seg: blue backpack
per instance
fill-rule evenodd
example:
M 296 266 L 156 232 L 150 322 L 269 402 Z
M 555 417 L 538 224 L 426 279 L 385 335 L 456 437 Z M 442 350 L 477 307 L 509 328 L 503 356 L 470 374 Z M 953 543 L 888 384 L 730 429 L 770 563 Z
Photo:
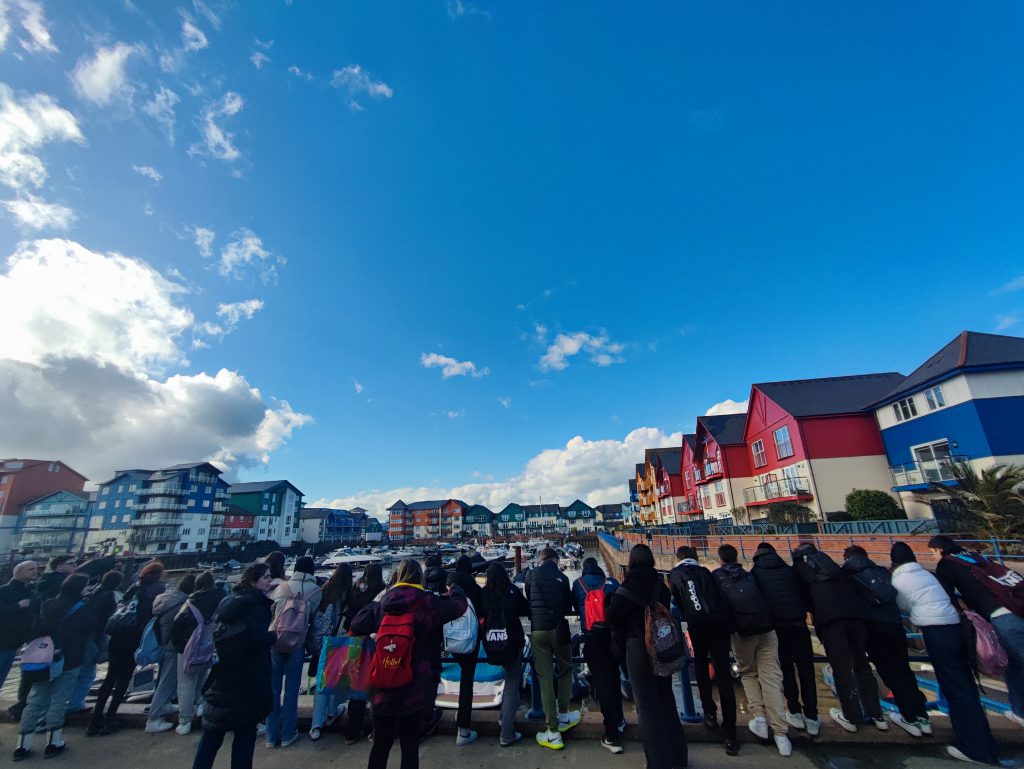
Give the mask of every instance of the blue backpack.
M 147 624 L 142 635 L 139 647 L 137 649 L 134 656 L 136 664 L 142 666 L 157 664 L 161 661 L 162 653 L 162 648 L 159 640 L 157 634 L 156 626 L 158 621 L 158 617 L 153 617 Z

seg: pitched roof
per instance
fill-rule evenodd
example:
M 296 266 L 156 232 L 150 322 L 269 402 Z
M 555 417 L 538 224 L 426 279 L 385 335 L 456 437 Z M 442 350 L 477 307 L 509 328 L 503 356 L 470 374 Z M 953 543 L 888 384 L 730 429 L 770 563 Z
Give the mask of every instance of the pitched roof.
M 695 442 L 696 434 L 683 434 L 683 440 L 684 444 L 688 446 L 692 451 L 695 447 Z
M 743 436 L 747 413 L 706 416 L 698 417 L 698 421 L 719 446 L 732 445 L 743 443 Z
M 84 502 L 89 501 L 89 496 L 87 492 L 79 492 L 64 490 L 56 490 L 58 491 L 51 492 L 40 497 L 24 503 L 23 507 L 35 504 L 51 497 L 62 494 L 67 494 L 78 498 Z
M 286 480 L 275 480 L 273 481 L 252 482 L 231 484 L 229 489 L 230 493 L 234 494 L 262 492 L 268 491 L 282 485 L 290 486 L 295 492 L 301 496 L 302 492 L 290 482 Z
M 184 470 L 208 466 L 214 469 L 219 475 L 223 472 L 214 465 L 208 462 L 195 462 L 193 463 L 184 463 L 170 466 L 162 469 L 166 471 L 171 470 Z
M 400 499 L 386 509 L 388 510 L 401 510 L 409 508 L 406 503 Z
M 963 370 L 1005 367 L 1024 366 L 1024 338 L 967 331 L 963 331 L 913 372 L 885 394 L 877 396 L 877 400 L 868 401 L 869 405 L 876 406 L 918 389 L 930 383 L 941 381 Z
M 636 482 L 635 478 L 628 480 L 628 486 L 631 491 L 636 492 L 637 489 Z
M 617 515 L 621 513 L 623 505 L 628 503 L 620 503 L 618 504 L 602 504 L 595 506 L 595 509 L 605 515 Z
M 637 474 L 644 475 L 646 474 L 646 463 L 637 463 L 635 466 L 635 471 Z
M 406 506 L 410 510 L 426 510 L 440 508 L 449 501 L 447 500 L 433 500 L 431 501 L 421 501 L 412 503 Z
M 864 411 L 866 406 L 889 391 L 905 378 L 898 372 L 878 373 L 813 379 L 758 383 L 752 386 L 795 417 L 804 417 L 849 414 Z
M 658 450 L 657 458 L 660 463 L 670 475 L 678 475 L 681 471 L 682 448 L 671 448 Z

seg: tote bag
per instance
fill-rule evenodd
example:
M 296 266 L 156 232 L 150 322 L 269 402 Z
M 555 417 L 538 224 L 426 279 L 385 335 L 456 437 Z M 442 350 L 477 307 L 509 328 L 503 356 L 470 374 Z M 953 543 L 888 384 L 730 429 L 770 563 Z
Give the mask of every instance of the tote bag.
M 330 636 L 325 638 L 322 645 L 317 675 L 317 692 L 333 691 L 339 700 L 347 699 L 365 700 L 369 689 L 370 669 L 375 645 L 371 639 L 357 636 Z

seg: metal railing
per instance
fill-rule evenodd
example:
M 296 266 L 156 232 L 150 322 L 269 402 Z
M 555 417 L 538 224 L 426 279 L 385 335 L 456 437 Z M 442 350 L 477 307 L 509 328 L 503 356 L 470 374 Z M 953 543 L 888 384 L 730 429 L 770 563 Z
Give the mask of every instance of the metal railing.
M 793 498 L 807 500 L 813 498 L 807 477 L 794 477 L 785 477 L 760 484 L 756 486 L 744 488 L 743 493 L 745 505 L 751 505 L 766 504 L 779 499 Z
M 138 492 L 140 496 L 151 495 L 183 495 L 189 492 L 180 485 L 174 484 L 162 484 L 142 488 Z
M 907 463 L 890 467 L 894 487 L 956 481 L 950 466 L 967 462 L 969 457 L 958 455 L 930 460 Z

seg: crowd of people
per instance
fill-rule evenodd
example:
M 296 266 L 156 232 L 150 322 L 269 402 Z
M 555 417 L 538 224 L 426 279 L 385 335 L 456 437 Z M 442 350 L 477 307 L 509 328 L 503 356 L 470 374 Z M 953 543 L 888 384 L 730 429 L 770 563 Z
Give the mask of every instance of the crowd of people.
M 1024 726 L 1024 624 L 1014 572 L 1000 572 L 992 588 L 978 575 L 989 563 L 939 535 L 929 543 L 940 560 L 934 575 L 922 568 L 906 543 L 894 543 L 888 568 L 873 562 L 859 545 L 846 548 L 842 565 L 805 542 L 786 559 L 762 542 L 745 570 L 731 544 L 718 548 L 719 568 L 702 567 L 692 547 L 679 547 L 676 564 L 665 581 L 648 546 L 633 546 L 622 584 L 604 572 L 595 558 L 583 559 L 581 577 L 571 581 L 559 565 L 559 553 L 546 547 L 518 587 L 500 563 L 489 565 L 483 587 L 475 579 L 476 564 L 464 555 L 449 572 L 436 557 L 401 561 L 386 585 L 380 565 L 370 565 L 357 581 L 346 563 L 321 582 L 311 556 L 299 557 L 288 575 L 281 552 L 249 566 L 230 591 L 209 572 L 187 576 L 167 587 L 161 562 L 152 560 L 132 576 L 110 570 L 93 585 L 71 556 L 54 557 L 43 574 L 31 560 L 19 563 L 0 592 L 0 685 L 21 649 L 20 695 L 10 714 L 20 722 L 15 762 L 32 755 L 34 734 L 45 733 L 47 759 L 64 753 L 66 713 L 91 709 L 85 702 L 103 660 L 108 669 L 96 696 L 86 735 L 100 737 L 118 730 L 117 714 L 140 662 L 156 662 L 158 671 L 145 730 L 186 735 L 202 723 L 192 769 L 209 769 L 230 731 L 232 769 L 251 769 L 256 741 L 263 734 L 267 749 L 285 749 L 298 739 L 298 696 L 304 684 L 314 676 L 326 640 L 343 635 L 377 638 L 370 674 L 370 697 L 341 702 L 330 688 L 315 693 L 309 739 L 316 741 L 345 712 L 344 740 L 351 745 L 368 736 L 367 709 L 372 708 L 372 740 L 368 769 L 384 769 L 397 740 L 403 769 L 418 768 L 419 744 L 436 729 L 442 714 L 435 701 L 446 653 L 459 668 L 456 747 L 478 740 L 472 721 L 474 672 L 481 658 L 502 669 L 505 686 L 499 716 L 501 748 L 521 741 L 516 722 L 527 639 L 545 718 L 535 742 L 546 749 L 564 750 L 563 734 L 581 723 L 581 711 L 571 709 L 574 670 L 569 615 L 579 615 L 583 655 L 603 723 L 602 746 L 615 754 L 623 753 L 622 676 L 629 680 L 648 769 L 681 769 L 687 765 L 687 743 L 672 688 L 678 653 L 664 644 L 686 629 L 706 729 L 719 730 L 726 754 L 738 754 L 737 703 L 731 670 L 734 659 L 748 707 L 750 732 L 788 757 L 791 731 L 820 732 L 814 650 L 808 616 L 827 656 L 839 702 L 827 715 L 845 731 L 896 726 L 915 737 L 933 733 L 928 708 L 910 664 L 904 616 L 921 632 L 957 738 L 947 751 L 961 760 L 998 765 L 999 753 L 980 700 L 962 608 L 971 609 L 992 625 L 1008 656 L 1009 720 Z M 895 709 L 884 717 L 874 670 L 892 693 Z M 664 608 L 671 607 L 680 624 L 657 630 Z

